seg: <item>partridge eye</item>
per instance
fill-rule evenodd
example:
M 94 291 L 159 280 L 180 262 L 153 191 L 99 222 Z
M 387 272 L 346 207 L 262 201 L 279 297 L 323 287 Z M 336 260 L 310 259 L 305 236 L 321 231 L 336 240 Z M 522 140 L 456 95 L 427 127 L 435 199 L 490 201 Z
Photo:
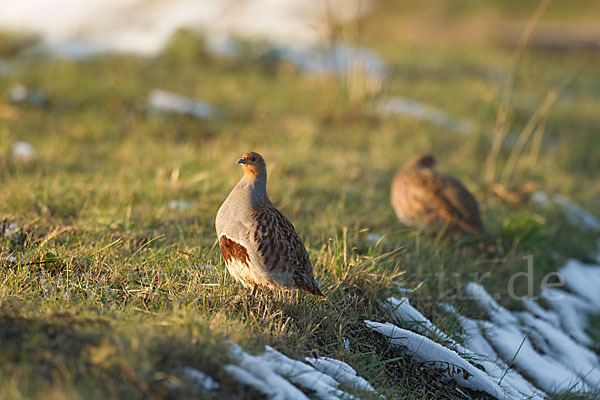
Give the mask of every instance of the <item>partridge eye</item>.
M 255 162 L 256 160 L 255 156 L 254 158 L 253 156 L 251 159 L 252 162 Z

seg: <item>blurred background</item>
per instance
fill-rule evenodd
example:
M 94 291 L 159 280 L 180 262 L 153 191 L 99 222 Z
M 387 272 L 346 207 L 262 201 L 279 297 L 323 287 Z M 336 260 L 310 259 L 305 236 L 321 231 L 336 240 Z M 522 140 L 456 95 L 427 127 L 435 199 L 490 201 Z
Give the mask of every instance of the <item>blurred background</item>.
M 482 2 L 468 0 L 416 2 L 412 1 L 188 0 L 57 1 L 29 0 L 0 3 L 0 130 L 6 209 L 53 213 L 36 199 L 41 190 L 48 201 L 59 197 L 55 212 L 80 215 L 79 208 L 110 209 L 117 214 L 124 205 L 133 204 L 132 218 L 164 217 L 165 209 L 198 214 L 207 228 L 222 196 L 240 174 L 229 162 L 250 148 L 263 153 L 277 180 L 278 201 L 295 212 L 316 213 L 301 205 L 300 198 L 323 207 L 345 224 L 391 229 L 396 225 L 388 206 L 388 184 L 395 170 L 416 152 L 435 152 L 443 168 L 459 176 L 493 208 L 494 201 L 515 206 L 531 191 L 542 188 L 574 197 L 590 208 L 598 208 L 600 152 L 600 81 L 598 52 L 600 45 L 600 3 L 590 0 L 567 2 L 543 0 Z M 335 232 L 338 219 L 317 222 L 318 229 Z M 364 203 L 375 205 L 373 215 L 357 212 Z M 499 225 L 506 224 L 504 215 L 489 214 Z

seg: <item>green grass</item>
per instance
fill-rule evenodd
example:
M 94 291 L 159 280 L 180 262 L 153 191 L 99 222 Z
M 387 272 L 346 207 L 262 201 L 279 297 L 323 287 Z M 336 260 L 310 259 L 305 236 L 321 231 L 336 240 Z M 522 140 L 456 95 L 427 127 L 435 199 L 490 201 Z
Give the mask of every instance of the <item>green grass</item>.
M 0 278 L 0 394 L 1 398 L 188 398 L 210 394 L 198 393 L 177 374 L 178 368 L 192 365 L 218 378 L 224 390 L 213 397 L 242 398 L 261 396 L 231 383 L 221 369 L 228 361 L 224 338 L 256 353 L 267 343 L 295 359 L 317 354 L 347 361 L 388 398 L 460 398 L 434 371 L 414 362 L 366 329 L 362 320 L 390 320 L 377 302 L 393 293 L 393 282 L 411 288 L 423 283 L 412 297 L 419 309 L 449 334 L 461 332 L 456 322 L 436 307 L 439 300 L 452 302 L 462 313 L 479 314 L 459 293 L 463 285 L 486 271 L 492 275 L 480 282 L 506 306 L 519 306 L 507 296 L 506 282 L 513 273 L 527 270 L 523 256 L 534 255 L 536 295 L 542 278 L 570 257 L 590 261 L 598 237 L 569 225 L 557 210 L 537 210 L 530 205 L 510 206 L 497 199 L 482 180 L 499 93 L 510 64 L 511 50 L 492 48 L 416 48 L 375 38 L 370 27 L 363 38 L 390 62 L 391 73 L 383 92 L 411 97 L 474 120 L 483 128 L 474 136 L 463 136 L 408 118 L 378 119 L 372 112 L 375 99 L 367 97 L 358 103 L 349 101 L 347 83 L 328 78 L 312 79 L 288 68 L 275 68 L 249 56 L 237 61 L 214 60 L 202 51 L 202 39 L 182 31 L 159 57 L 147 59 L 110 55 L 77 62 L 12 55 L 25 39 L 17 35 L 3 53 L 17 67 L 17 74 L 0 79 L 0 94 L 18 82 L 45 92 L 50 102 L 46 107 L 16 106 L 16 120 L 0 120 L 0 216 L 25 227 L 16 235 L 0 236 L 0 255 L 17 257 L 17 264 L 2 263 Z M 270 198 L 293 222 L 303 238 L 329 301 L 320 301 L 302 294 L 261 294 L 254 300 L 228 275 L 218 251 L 214 229 L 215 212 L 241 175 L 235 159 L 248 149 L 260 152 L 268 162 Z M 594 211 L 600 164 L 596 91 L 600 80 L 592 67 L 583 71 L 552 110 L 538 163 L 520 163 L 511 185 L 535 182 L 540 189 L 563 193 Z M 437 237 L 400 227 L 389 204 L 389 185 L 394 172 L 413 154 L 425 151 L 435 153 L 442 169 L 460 177 L 482 202 L 484 220 L 498 249 L 498 258 L 490 259 L 469 239 Z M 582 62 L 580 56 L 537 52 L 524 57 L 511 116 L 514 130 L 519 131 L 550 88 Z M 145 108 L 149 94 L 155 87 L 206 100 L 220 109 L 219 120 L 204 121 L 178 116 L 150 115 Z M 11 145 L 18 140 L 30 141 L 38 151 L 34 160 L 24 161 L 11 157 Z M 194 201 L 190 209 L 172 210 L 167 206 L 170 200 Z M 385 235 L 377 245 L 366 240 L 369 232 Z M 526 294 L 526 284 L 518 281 L 517 294 Z M 343 348 L 343 337 L 350 339 L 351 350 Z M 437 273 L 446 274 L 441 286 Z

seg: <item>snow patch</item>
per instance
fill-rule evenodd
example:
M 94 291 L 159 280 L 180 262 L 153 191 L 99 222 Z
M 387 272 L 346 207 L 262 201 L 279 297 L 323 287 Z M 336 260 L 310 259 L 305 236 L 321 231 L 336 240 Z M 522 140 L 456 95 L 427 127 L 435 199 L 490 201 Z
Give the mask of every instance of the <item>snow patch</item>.
M 531 194 L 531 199 L 534 204 L 535 205 L 542 208 L 548 208 L 555 205 L 564 213 L 570 223 L 577 226 L 590 230 L 600 230 L 600 220 L 582 207 L 569 199 L 559 194 L 555 194 L 550 197 L 546 192 L 538 191 Z
M 383 80 L 387 74 L 385 62 L 373 51 L 363 47 L 351 45 L 344 43 L 337 43 L 329 47 L 313 46 L 308 47 L 296 45 L 290 45 L 282 47 L 276 47 L 266 55 L 278 61 L 285 61 L 290 63 L 299 69 L 310 75 L 317 76 L 331 75 L 340 76 L 347 76 L 352 75 L 358 72 L 366 76 L 379 80 Z
M 224 368 L 234 379 L 253 387 L 266 395 L 269 399 L 309 399 L 297 386 L 301 387 L 311 392 L 316 397 L 323 400 L 356 399 L 355 396 L 338 388 L 341 382 L 355 389 L 371 391 L 367 388 L 372 388 L 368 382 L 356 375 L 355 371 L 348 365 L 340 361 L 328 358 L 324 359 L 307 359 L 313 366 L 297 360 L 290 359 L 269 346 L 265 346 L 265 352 L 256 356 L 245 353 L 237 344 L 230 347 L 230 355 L 237 365 L 231 364 Z
M 26 161 L 32 159 L 35 155 L 35 149 L 31 143 L 26 142 L 22 141 L 18 141 L 13 144 L 12 150 L 12 154 L 15 158 Z
M 149 97 L 148 104 L 148 110 L 152 113 L 160 113 L 189 115 L 201 119 L 214 119 L 216 115 L 216 109 L 211 105 L 205 102 L 190 99 L 190 98 L 162 90 L 156 90 L 152 91 Z
M 167 205 L 168 208 L 174 210 L 181 210 L 188 209 L 192 208 L 195 204 L 195 202 L 194 201 L 186 200 L 171 200 Z
M 9 236 L 18 231 L 21 228 L 15 223 L 10 223 L 9 225 L 4 228 L 4 234 L 5 236 Z
M 542 319 L 529 312 L 512 313 L 496 303 L 480 284 L 471 283 L 466 286 L 466 291 L 490 317 L 491 321 L 478 321 L 477 324 L 486 338 L 505 361 L 512 361 L 515 367 L 530 379 L 537 386 L 549 393 L 568 391 L 575 385 L 577 390 L 600 389 L 600 375 L 596 369 L 600 368 L 600 364 L 596 356 L 576 341 L 582 336 L 585 340 L 589 340 L 582 327 L 587 317 L 579 312 L 569 315 L 566 325 L 572 327 L 571 338 L 550 322 L 553 318 Z M 565 305 L 578 303 L 577 296 L 552 288 L 548 288 L 556 298 L 550 303 L 557 311 L 562 311 Z M 561 324 L 565 324 L 565 316 L 560 315 Z M 572 306 L 566 306 L 572 311 Z M 539 313 L 541 309 L 535 309 Z
M 326 41 L 332 24 L 348 21 L 369 12 L 371 1 L 355 1 L 331 0 L 324 2 L 316 0 L 250 0 L 246 1 L 228 0 L 217 1 L 205 0 L 179 0 L 163 1 L 141 0 L 88 0 L 84 1 L 66 0 L 21 0 L 0 2 L 0 26 L 5 29 L 26 31 L 40 36 L 45 47 L 55 54 L 67 57 L 77 58 L 107 51 L 130 52 L 146 55 L 155 54 L 163 49 L 174 32 L 180 27 L 204 31 L 208 35 L 231 35 L 269 41 L 275 43 L 301 43 L 310 45 Z
M 382 236 L 380 234 L 374 233 L 369 233 L 367 236 L 367 240 L 371 243 L 376 243 L 380 240 Z
M 2 256 L 1 260 L 11 264 L 15 264 L 17 262 L 17 258 L 14 256 Z
M 407 353 L 414 357 L 418 361 L 430 363 L 435 367 L 444 372 L 445 376 L 449 379 L 453 379 L 462 386 L 474 390 L 483 391 L 498 398 L 506 398 L 504 390 L 485 373 L 469 363 L 455 352 L 425 337 L 415 333 L 398 327 L 390 323 L 381 323 L 370 321 L 365 321 L 365 324 L 372 329 L 387 337 L 392 345 L 406 348 Z
M 344 383 L 354 389 L 371 392 L 375 391 L 368 381 L 356 374 L 355 370 L 346 363 L 329 357 L 324 357 L 320 358 L 306 358 L 306 361 L 310 363 L 317 370 L 332 377 L 340 383 Z
M 429 337 L 438 338 L 444 341 L 450 342 L 454 344 L 455 342 L 410 304 L 408 297 L 401 297 L 400 299 L 393 297 L 389 297 L 383 305 L 385 309 L 389 310 L 398 320 L 402 321 L 411 329 L 419 333 L 424 334 Z
M 184 378 L 192 383 L 202 390 L 209 392 L 217 390 L 220 386 L 213 378 L 201 371 L 195 368 L 189 367 L 184 367 L 180 369 Z
M 515 399 L 528 398 L 540 399 L 548 397 L 546 393 L 558 393 L 570 391 L 600 391 L 600 357 L 586 347 L 593 342 L 586 332 L 589 314 L 600 313 L 600 295 L 597 290 L 600 285 L 600 265 L 588 265 L 576 260 L 570 260 L 557 272 L 564 280 L 567 291 L 547 286 L 542 295 L 547 309 L 532 299 L 523 299 L 524 311 L 512 312 L 503 307 L 478 283 L 469 283 L 465 289 L 466 294 L 489 316 L 489 320 L 476 320 L 465 317 L 448 304 L 439 304 L 445 311 L 455 316 L 465 332 L 463 345 L 449 340 L 443 346 L 413 332 L 403 330 L 389 323 L 383 324 L 366 321 L 367 325 L 392 339 L 392 343 L 402 347 L 417 360 L 430 362 L 448 375 L 460 375 L 460 371 L 466 371 L 474 377 L 462 375 L 462 379 L 455 379 L 462 386 L 487 392 L 501 398 Z M 395 318 L 404 322 L 413 330 L 429 337 L 444 340 L 447 336 L 410 304 L 406 298 L 389 298 L 383 306 L 392 311 Z M 460 370 L 444 369 L 444 364 L 458 366 Z M 472 368 L 479 372 L 473 373 Z
M 430 105 L 425 104 L 413 99 L 399 96 L 391 96 L 380 101 L 377 107 L 377 113 L 383 117 L 387 117 L 397 115 L 405 115 L 413 117 L 417 119 L 427 121 L 439 127 L 460 133 L 467 134 L 473 134 L 478 127 L 474 121 L 467 119 L 455 119 L 443 110 Z
M 40 91 L 35 89 L 31 89 L 22 84 L 18 83 L 11 87 L 9 94 L 9 98 L 11 103 L 16 104 L 22 104 L 27 103 L 36 106 L 42 106 L 47 103 L 47 99 L 45 95 Z

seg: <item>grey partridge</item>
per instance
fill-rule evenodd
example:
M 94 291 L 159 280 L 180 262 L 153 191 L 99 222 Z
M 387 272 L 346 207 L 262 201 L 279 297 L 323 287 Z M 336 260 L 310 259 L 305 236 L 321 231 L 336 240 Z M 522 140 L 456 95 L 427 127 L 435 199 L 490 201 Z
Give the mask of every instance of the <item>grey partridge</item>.
M 270 201 L 266 190 L 267 178 L 266 165 L 262 156 L 254 152 L 247 152 L 236 162 L 242 165 L 244 175 L 231 192 L 218 211 L 215 224 L 221 252 L 229 273 L 246 287 L 253 288 L 253 295 L 260 286 L 274 289 L 285 288 L 298 288 L 317 296 L 324 296 L 314 278 L 311 261 L 303 243 L 291 223 Z
M 451 176 L 440 173 L 434 169 L 436 161 L 432 155 L 419 155 L 410 160 L 394 177 L 391 188 L 391 203 L 400 221 L 407 226 L 415 226 L 428 231 L 434 231 L 446 227 L 451 230 L 483 236 L 486 232 L 481 219 L 478 204 L 473 195 L 457 180 Z

